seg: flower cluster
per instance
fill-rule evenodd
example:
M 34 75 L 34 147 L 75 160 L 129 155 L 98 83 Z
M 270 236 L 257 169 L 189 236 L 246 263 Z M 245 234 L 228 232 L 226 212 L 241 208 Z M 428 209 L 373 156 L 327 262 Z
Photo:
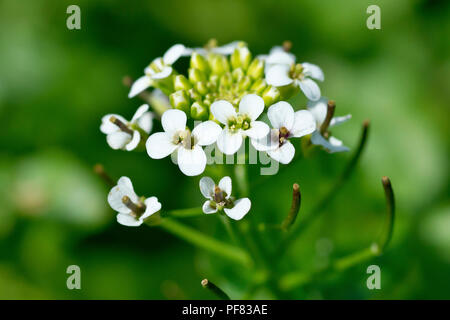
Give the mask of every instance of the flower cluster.
M 131 84 L 129 98 L 144 94 L 148 88 L 154 88 L 155 94 L 164 95 L 169 103 L 153 109 L 161 118 L 162 131 L 150 135 L 154 114 L 150 112 L 147 104 L 140 106 L 130 122 L 118 115 L 109 114 L 103 117 L 100 130 L 107 135 L 107 142 L 112 148 L 130 151 L 145 145 L 149 158 L 160 159 L 172 155 L 183 174 L 196 177 L 206 171 L 207 157 L 203 147 L 213 145 L 223 154 L 234 155 L 248 138 L 256 150 L 267 153 L 271 158 L 283 164 L 288 164 L 294 159 L 296 139 L 303 137 L 308 140 L 302 146 L 320 145 L 329 152 L 348 151 L 347 147 L 330 133 L 329 128 L 348 120 L 350 116 L 334 117 L 335 103 L 321 96 L 321 91 L 315 80 L 324 81 L 324 74 L 318 66 L 310 63 L 296 63 L 296 57 L 285 47 L 274 47 L 268 54 L 254 57 L 244 42 L 237 41 L 218 48 L 216 41 L 211 41 L 203 48 L 189 48 L 181 44 L 174 45 L 161 57 L 153 60 L 144 70 L 144 75 Z M 114 209 L 119 212 L 118 221 L 126 225 L 139 225 L 160 206 L 156 198 L 140 199 L 135 195 L 128 177 L 120 179 L 117 187 L 111 191 L 109 202 Z M 207 198 L 202 210 L 207 214 L 222 211 L 232 219 L 239 220 L 250 210 L 251 202 L 247 197 L 236 201 L 231 196 L 231 178 L 225 176 L 216 186 L 211 178 L 205 177 L 200 180 L 201 193 Z M 304 108 L 293 107 L 288 100 L 301 91 L 308 100 Z M 188 71 L 183 74 L 174 69 L 176 62 L 184 56 L 190 59 Z

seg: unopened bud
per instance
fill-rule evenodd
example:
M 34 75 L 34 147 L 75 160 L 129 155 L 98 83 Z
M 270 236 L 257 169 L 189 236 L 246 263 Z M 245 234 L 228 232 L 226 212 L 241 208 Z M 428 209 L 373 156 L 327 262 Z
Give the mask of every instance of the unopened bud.
M 263 61 L 256 58 L 251 62 L 251 63 L 247 71 L 247 75 L 249 75 L 253 80 L 258 79 L 262 77 L 264 73 L 264 63 Z
M 220 87 L 229 88 L 231 85 L 233 81 L 232 82 L 232 77 L 230 73 L 226 73 L 220 77 Z
M 250 77 L 248 76 L 244 76 L 238 83 L 239 90 L 244 91 L 248 90 L 250 87 L 252 82 Z
M 260 95 L 266 89 L 267 85 L 265 79 L 260 79 L 256 81 L 255 81 L 251 87 L 250 90 L 255 93 Z
M 270 86 L 263 91 L 262 97 L 265 103 L 266 108 L 267 107 L 278 101 L 280 97 L 280 92 L 276 87 Z
M 208 109 L 203 103 L 195 102 L 191 105 L 190 111 L 191 117 L 192 118 L 195 120 L 207 120 L 209 115 L 208 113 Z
M 241 68 L 237 68 L 232 71 L 232 77 L 236 82 L 240 81 L 245 74 L 244 70 Z
M 209 68 L 207 60 L 201 55 L 196 52 L 193 52 L 191 58 L 190 63 L 190 67 L 201 71 L 207 73 L 209 70 Z
M 193 83 L 201 81 L 206 81 L 206 77 L 205 73 L 198 69 L 192 68 L 191 67 L 188 71 L 189 76 L 189 80 L 192 84 Z
M 183 75 L 176 75 L 174 78 L 174 89 L 175 91 L 182 90 L 188 90 L 192 88 L 192 86 L 188 79 Z
M 187 92 L 182 90 L 180 90 L 171 94 L 169 97 L 170 102 L 173 108 L 178 109 L 183 111 L 187 114 L 189 114 L 189 110 L 191 102 L 189 96 Z
M 230 66 L 228 61 L 226 57 L 221 55 L 214 55 L 211 60 L 211 65 L 212 73 L 214 74 L 221 75 L 230 70 Z
M 207 94 L 209 90 L 206 82 L 200 81 L 202 82 L 196 82 L 195 84 L 195 88 L 198 93 L 202 95 L 203 95 Z
M 234 69 L 238 68 L 242 68 L 243 70 L 247 70 L 252 58 L 251 54 L 249 50 L 246 46 L 241 46 L 237 48 L 236 48 L 232 54 L 230 58 L 232 67 Z

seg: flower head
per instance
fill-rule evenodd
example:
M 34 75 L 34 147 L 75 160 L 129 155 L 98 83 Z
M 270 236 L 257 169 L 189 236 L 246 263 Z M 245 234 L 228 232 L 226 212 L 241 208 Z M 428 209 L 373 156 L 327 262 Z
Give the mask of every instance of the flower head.
M 308 101 L 307 107 L 314 117 L 317 124 L 317 127 L 311 137 L 311 142 L 316 145 L 321 145 L 331 153 L 338 152 L 349 151 L 348 147 L 344 146 L 342 141 L 336 138 L 330 134 L 329 128 L 333 127 L 345 122 L 351 118 L 350 114 L 338 117 L 333 117 L 335 107 L 334 102 L 330 101 L 327 98 L 323 97 L 317 101 Z
M 291 65 L 295 63 L 296 57 L 291 53 L 287 51 L 281 46 L 274 46 L 270 51 L 268 55 L 259 55 L 258 58 L 259 58 L 265 62 L 265 69 L 266 71 L 271 67 L 275 65 L 286 65 L 290 67 Z
M 191 131 L 186 126 L 187 119 L 186 115 L 183 111 L 175 109 L 168 109 L 162 116 L 161 120 L 164 131 L 152 134 L 148 139 L 146 143 L 147 154 L 154 159 L 161 159 L 177 151 L 177 160 L 179 168 L 185 175 L 192 176 L 199 175 L 204 171 L 207 160 L 206 155 L 202 147 L 216 142 L 217 138 L 221 131 L 220 126 L 213 121 L 206 121 L 199 124 Z
M 225 100 L 221 100 L 214 102 L 211 106 L 211 111 L 215 118 L 224 125 L 224 127 L 217 140 L 217 145 L 220 151 L 228 155 L 234 154 L 240 147 L 244 137 L 248 136 L 253 139 L 260 139 L 267 135 L 270 129 L 264 122 L 256 120 L 264 110 L 264 100 L 259 96 L 255 94 L 247 94 L 240 100 L 238 112 L 237 112 L 232 104 Z
M 247 214 L 251 207 L 251 201 L 247 198 L 235 200 L 231 197 L 232 185 L 232 181 L 230 177 L 226 176 L 221 179 L 217 186 L 210 177 L 202 177 L 199 184 L 201 192 L 207 200 L 202 207 L 205 214 L 211 214 L 223 210 L 228 217 L 235 220 L 240 220 Z
M 288 102 L 282 101 L 271 106 L 268 110 L 268 117 L 273 128 L 269 134 L 269 135 L 261 139 L 252 139 L 252 144 L 258 151 L 266 151 L 270 157 L 281 163 L 286 164 L 292 161 L 295 154 L 295 148 L 289 139 L 302 137 L 315 131 L 316 127 L 316 122 L 311 112 L 306 110 L 302 110 L 295 112 L 291 105 Z
M 152 113 L 148 111 L 149 107 L 146 103 L 138 108 L 131 121 L 128 121 L 121 116 L 120 115 L 112 114 L 105 115 L 102 119 L 102 123 L 100 127 L 100 130 L 107 135 L 107 142 L 112 149 L 121 149 L 129 151 L 134 150 L 139 144 L 143 135 L 147 135 L 151 130 L 153 117 Z
M 268 84 L 278 87 L 294 84 L 300 88 L 308 99 L 316 102 L 321 96 L 320 88 L 314 80 L 324 81 L 324 75 L 321 69 L 316 65 L 307 62 L 296 64 L 294 62 L 289 63 L 292 57 L 283 56 L 279 51 L 276 56 L 272 55 L 272 62 L 270 67 L 266 69 L 266 80 Z M 271 58 L 269 54 L 268 59 Z
M 112 188 L 108 195 L 108 203 L 110 204 L 111 208 L 118 212 L 117 217 L 118 224 L 119 223 L 126 226 L 139 226 L 143 223 L 145 219 L 152 215 L 161 209 L 161 205 L 156 197 L 147 198 L 143 197 L 139 198 L 134 191 L 132 183 L 129 178 L 124 176 L 119 179 L 116 186 Z
M 185 56 L 190 54 L 190 51 L 184 45 L 180 44 L 175 44 L 165 52 L 165 54 L 161 57 L 154 59 L 144 70 L 145 75 L 140 77 L 132 85 L 128 97 L 131 98 L 137 95 L 149 87 L 153 85 L 155 81 L 161 80 L 167 78 L 172 74 L 173 70 L 172 66 L 180 57 Z

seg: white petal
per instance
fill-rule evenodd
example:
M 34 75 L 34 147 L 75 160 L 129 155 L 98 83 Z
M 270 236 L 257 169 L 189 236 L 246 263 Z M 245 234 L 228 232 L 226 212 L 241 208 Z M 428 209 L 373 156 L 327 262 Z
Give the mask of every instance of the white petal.
M 152 129 L 153 113 L 149 112 L 147 112 L 143 114 L 137 121 L 138 126 L 147 133 L 150 133 L 151 129 Z
M 212 144 L 216 141 L 222 130 L 222 129 L 218 124 L 213 121 L 205 121 L 196 126 L 191 133 L 196 137 L 197 141 L 197 145 L 204 146 Z
M 236 113 L 235 109 L 231 103 L 225 100 L 218 100 L 220 101 L 216 101 L 211 105 L 210 109 L 215 119 L 216 119 L 223 124 L 227 124 L 229 119 L 233 117 L 236 117 Z
M 160 210 L 161 210 L 162 205 L 161 204 L 155 196 L 148 198 L 145 201 L 146 209 L 142 216 L 140 218 L 141 221 L 145 220 L 147 218 Z
M 217 140 L 217 145 L 220 151 L 225 154 L 230 155 L 231 155 L 237 152 L 241 146 L 243 138 L 240 132 L 235 133 L 231 133 L 228 129 L 229 128 L 225 127 L 220 134 Z
M 286 141 L 282 146 L 274 150 L 271 150 L 267 151 L 270 157 L 279 162 L 283 164 L 287 164 L 291 162 L 295 154 L 295 149 L 291 142 L 290 141 Z
M 268 134 L 262 138 L 256 139 L 251 139 L 251 142 L 255 149 L 259 151 L 266 151 L 276 149 L 279 147 L 279 130 L 277 129 L 271 129 L 269 133 L 270 134 Z
M 100 127 L 101 132 L 105 133 L 106 134 L 110 134 L 115 132 L 120 131 L 119 127 L 110 121 L 110 118 L 113 116 L 125 124 L 126 124 L 129 122 L 121 116 L 120 115 L 112 114 L 108 114 L 102 117 L 102 123 Z
M 287 65 L 290 67 L 294 62 L 295 64 L 295 56 L 291 53 L 287 52 L 281 47 L 275 47 L 271 49 L 270 53 L 265 60 L 266 64 L 270 65 L 281 64 Z
M 290 131 L 293 125 L 294 121 L 294 110 L 289 103 L 284 101 L 281 101 L 276 103 L 269 107 L 267 114 L 272 126 L 273 127 L 278 129 L 282 127 L 286 128 Z
M 137 110 L 133 116 L 131 122 L 134 123 L 147 111 L 148 111 L 149 107 L 148 104 L 142 104 Z
M 117 185 L 113 187 L 110 191 L 108 195 L 108 202 L 113 209 L 121 213 L 128 213 L 132 211 L 122 203 L 122 199 L 124 196 L 128 196 L 132 202 L 138 202 L 138 198 L 135 192 L 134 192 L 131 180 L 127 177 L 123 176 L 118 181 Z
M 269 68 L 266 73 L 266 82 L 270 85 L 276 86 L 276 87 L 288 85 L 292 83 L 293 79 L 290 78 L 288 73 L 290 67 L 286 65 L 274 65 Z
M 191 149 L 187 149 L 183 147 L 178 149 L 178 155 L 177 159 L 178 165 L 180 169 L 185 175 L 190 176 L 195 176 L 200 174 L 205 170 L 207 160 L 206 155 L 201 146 L 196 145 Z
M 318 85 L 312 80 L 308 78 L 298 81 L 300 88 L 308 99 L 314 101 L 316 101 L 320 99 L 321 95 L 320 89 Z
M 215 209 L 211 207 L 210 203 L 212 203 L 209 200 L 207 202 L 206 200 L 202 207 L 203 212 L 206 214 L 212 214 L 217 212 L 218 211 L 217 206 Z
M 172 67 L 166 66 L 164 67 L 163 67 L 161 71 L 156 73 L 153 73 L 151 76 L 152 79 L 157 80 L 164 79 L 168 77 L 169 77 L 173 70 Z
M 270 131 L 270 130 L 269 126 L 265 123 L 261 121 L 252 121 L 250 125 L 250 129 L 243 131 L 243 134 L 253 139 L 259 139 L 265 137 Z
M 167 50 L 163 57 L 163 63 L 167 65 L 171 65 L 175 63 L 184 53 L 186 49 L 185 45 L 180 44 L 176 44 Z
M 246 94 L 241 100 L 239 104 L 239 113 L 241 114 L 245 114 L 249 116 L 251 120 L 256 120 L 261 114 L 264 110 L 264 99 L 259 96 L 255 94 Z
M 324 147 L 325 149 L 331 153 L 349 151 L 349 148 L 343 145 L 342 141 L 341 141 L 334 137 L 330 137 L 328 141 L 317 131 L 316 131 L 312 134 L 311 138 L 311 142 L 316 145 L 320 145 Z
M 230 177 L 228 176 L 224 176 L 219 182 L 218 186 L 221 190 L 226 192 L 227 196 L 226 195 L 227 200 L 230 196 L 232 191 L 232 181 Z
M 231 55 L 241 42 L 242 41 L 235 41 L 230 43 L 229 43 L 219 47 L 214 48 L 211 50 L 212 52 L 224 55 Z
M 247 214 L 251 207 L 251 202 L 248 198 L 244 198 L 236 201 L 234 207 L 230 209 L 228 208 L 224 208 L 224 210 L 227 216 L 235 220 L 240 220 Z
M 140 226 L 143 222 L 143 221 L 137 219 L 129 214 L 118 213 L 116 217 L 118 223 L 125 226 L 134 227 Z
M 201 178 L 199 183 L 200 189 L 201 192 L 204 197 L 208 199 L 211 199 L 214 194 L 215 184 L 215 183 L 212 179 L 212 178 L 206 176 Z
M 307 103 L 307 107 L 310 112 L 312 112 L 316 122 L 320 125 L 323 123 L 326 117 L 328 108 L 328 99 L 322 96 L 319 100 L 315 101 L 310 101 L 310 99 Z
M 187 129 L 186 128 L 187 117 L 186 115 L 183 111 L 176 109 L 170 109 L 166 111 L 165 111 L 161 119 L 162 126 L 165 132 L 169 133 L 173 135 L 178 131 Z
M 324 74 L 320 67 L 317 66 L 317 65 L 305 62 L 301 64 L 304 69 L 304 73 L 305 75 L 318 80 L 320 81 L 324 81 Z
M 311 112 L 307 110 L 302 110 L 295 112 L 294 119 L 294 123 L 291 131 L 290 132 L 293 137 L 301 137 L 305 135 L 310 134 L 316 130 L 316 122 Z
M 351 114 L 348 114 L 348 115 L 337 117 L 333 117 L 331 120 L 329 127 L 331 127 L 339 125 L 347 121 L 352 118 Z
M 161 159 L 169 155 L 177 149 L 178 145 L 174 144 L 172 135 L 165 132 L 159 132 L 153 134 L 147 139 L 146 144 L 146 149 L 149 156 L 154 159 Z
M 133 136 L 131 140 L 125 147 L 125 148 L 127 151 L 131 151 L 135 149 L 139 144 L 141 140 L 141 136 L 139 132 L 140 131 L 135 130 L 134 132 L 133 130 Z
M 137 95 L 142 92 L 146 89 L 151 86 L 153 82 L 151 78 L 149 76 L 145 75 L 136 80 L 132 85 L 130 91 L 128 95 L 129 98 L 131 98 Z
M 130 134 L 120 131 L 107 135 L 107 142 L 110 147 L 115 150 L 122 149 L 131 141 L 132 137 Z

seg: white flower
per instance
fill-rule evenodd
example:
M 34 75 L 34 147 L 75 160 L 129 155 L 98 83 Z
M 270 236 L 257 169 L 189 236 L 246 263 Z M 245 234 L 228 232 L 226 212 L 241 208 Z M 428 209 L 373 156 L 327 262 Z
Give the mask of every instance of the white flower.
M 157 212 L 161 209 L 161 204 L 156 197 L 151 197 L 146 199 L 143 197 L 139 198 L 134 191 L 131 180 L 127 177 L 124 176 L 119 179 L 116 186 L 112 188 L 108 195 L 108 202 L 112 209 L 118 212 L 117 217 L 118 224 L 119 223 L 126 226 L 139 226 L 143 223 L 145 219 Z
M 237 113 L 231 103 L 225 100 L 221 100 L 214 102 L 211 106 L 211 111 L 215 118 L 221 123 L 225 125 L 217 140 L 217 145 L 220 151 L 228 155 L 234 154 L 240 147 L 244 137 L 248 136 L 252 139 L 259 139 L 267 135 L 270 130 L 267 124 L 261 121 L 255 121 L 260 116 L 264 109 L 264 100 L 256 94 L 246 94 L 241 100 L 239 104 L 239 110 Z
M 273 128 L 268 136 L 258 140 L 252 139 L 252 144 L 258 151 L 266 151 L 270 157 L 281 163 L 286 164 L 291 162 L 295 154 L 295 149 L 293 145 L 289 140 L 291 138 L 298 138 L 311 133 L 316 129 L 316 123 L 312 113 L 306 110 L 302 110 L 295 112 L 291 105 L 287 102 L 281 101 L 271 106 L 268 110 L 268 117 Z
M 128 97 L 131 98 L 137 95 L 152 85 L 155 80 L 160 80 L 169 77 L 173 72 L 172 66 L 181 56 L 185 56 L 190 54 L 188 48 L 181 44 L 175 44 L 170 48 L 166 51 L 163 57 L 157 58 L 147 67 L 144 70 L 145 75 L 139 78 L 132 84 Z
M 218 47 L 216 41 L 211 41 L 203 48 L 187 48 L 186 50 L 190 55 L 191 53 L 196 52 L 204 56 L 205 56 L 209 53 L 212 53 L 224 55 L 231 55 L 237 47 L 238 48 L 244 42 L 240 41 L 234 41 L 225 45 Z
M 203 177 L 200 181 L 200 188 L 201 192 L 206 199 L 208 199 L 204 204 L 202 208 L 205 214 L 210 214 L 215 213 L 220 210 L 223 210 L 228 217 L 235 220 L 240 220 L 247 214 L 251 207 L 251 203 L 250 199 L 246 198 L 235 200 L 231 197 L 232 181 L 230 177 L 226 176 L 221 179 L 218 185 L 215 185 L 214 181 L 209 177 Z
M 256 57 L 265 62 L 265 70 L 267 73 L 267 70 L 271 67 L 275 65 L 280 65 L 278 64 L 290 66 L 295 63 L 296 58 L 295 57 L 292 53 L 285 51 L 282 46 L 274 46 L 270 51 L 268 55 L 258 55 L 260 56 Z
M 100 127 L 100 130 L 107 135 L 107 142 L 112 149 L 121 149 L 129 151 L 133 150 L 137 147 L 141 140 L 141 134 L 140 130 L 148 134 L 151 131 L 152 127 L 153 114 L 148 111 L 149 107 L 146 103 L 138 108 L 131 121 L 129 122 L 120 115 L 112 114 L 105 115 L 102 119 L 102 123 Z
M 267 69 L 266 78 L 267 83 L 276 87 L 285 86 L 293 83 L 300 88 L 309 100 L 316 101 L 320 98 L 321 94 L 319 87 L 313 79 L 324 81 L 324 75 L 321 69 L 316 65 L 305 62 L 300 64 L 276 64 Z
M 320 145 L 324 147 L 331 153 L 338 152 L 349 151 L 348 147 L 344 146 L 342 141 L 332 136 L 331 136 L 326 139 L 320 132 L 320 128 L 322 124 L 325 120 L 327 115 L 328 109 L 328 98 L 323 97 L 317 101 L 308 101 L 307 107 L 313 115 L 317 124 L 317 128 L 315 132 L 311 135 L 311 142 L 316 145 Z M 348 114 L 348 115 L 337 117 L 333 117 L 330 122 L 329 127 L 332 127 L 340 124 L 350 119 L 352 115 Z
M 191 131 L 186 126 L 187 119 L 186 115 L 183 111 L 176 109 L 171 109 L 164 112 L 162 116 L 161 121 L 164 132 L 155 133 L 150 136 L 146 143 L 147 152 L 150 157 L 154 159 L 161 159 L 177 151 L 177 160 L 179 168 L 185 175 L 192 176 L 199 175 L 204 171 L 207 160 L 206 155 L 202 147 L 216 142 L 217 138 L 221 131 L 220 126 L 213 121 L 206 121 L 199 124 Z

